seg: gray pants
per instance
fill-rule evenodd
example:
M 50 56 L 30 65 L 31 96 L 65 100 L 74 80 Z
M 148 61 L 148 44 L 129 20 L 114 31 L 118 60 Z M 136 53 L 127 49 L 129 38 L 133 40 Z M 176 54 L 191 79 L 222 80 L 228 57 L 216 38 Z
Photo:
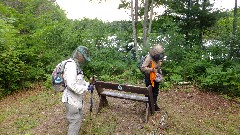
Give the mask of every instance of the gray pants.
M 82 109 L 79 109 L 67 103 L 65 103 L 66 111 L 66 117 L 68 121 L 68 135 L 78 135 L 79 131 L 81 126 L 83 113 Z

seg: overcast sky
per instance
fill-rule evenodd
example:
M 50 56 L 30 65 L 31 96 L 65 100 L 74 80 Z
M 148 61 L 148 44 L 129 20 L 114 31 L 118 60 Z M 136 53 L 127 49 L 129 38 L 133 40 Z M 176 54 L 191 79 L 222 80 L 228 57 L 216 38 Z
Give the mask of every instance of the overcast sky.
M 90 0 L 56 0 L 56 1 L 61 8 L 66 11 L 68 19 L 80 19 L 84 17 L 92 19 L 97 18 L 103 21 L 111 21 L 109 22 L 116 20 L 130 20 L 130 10 L 126 10 L 120 9 L 122 10 L 117 9 L 120 2 L 120 0 L 104 0 L 107 2 L 98 3 L 97 0 L 92 0 L 94 2 L 89 2 Z M 217 1 L 217 5 L 216 6 L 220 8 L 225 8 L 229 9 L 234 7 L 234 1 L 236 0 L 215 0 Z M 161 12 L 160 9 L 159 12 Z

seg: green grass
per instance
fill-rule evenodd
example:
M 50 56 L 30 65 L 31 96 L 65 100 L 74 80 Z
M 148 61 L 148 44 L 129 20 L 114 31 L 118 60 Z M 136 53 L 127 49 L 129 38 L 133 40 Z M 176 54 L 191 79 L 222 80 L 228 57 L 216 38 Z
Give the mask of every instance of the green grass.
M 174 90 L 161 91 L 159 95 L 159 105 L 161 108 L 161 112 L 158 112 L 151 116 L 148 123 L 144 123 L 144 109 L 145 105 L 141 103 L 132 101 L 127 101 L 120 99 L 109 98 L 109 106 L 102 109 L 100 113 L 96 113 L 99 100 L 95 91 L 94 96 L 94 107 L 92 115 L 90 117 L 89 106 L 90 93 L 86 93 L 85 98 L 84 116 L 80 133 L 82 135 L 92 135 L 127 134 L 131 134 L 144 135 L 152 133 L 158 134 L 162 133 L 166 134 L 183 135 L 238 135 L 240 132 L 240 105 L 237 103 L 213 94 L 204 93 L 191 87 Z M 61 93 L 55 94 L 49 90 L 45 90 L 36 86 L 33 90 L 23 91 L 12 95 L 3 99 L 0 104 L 0 135 L 41 135 L 52 134 L 50 135 L 66 134 L 67 130 L 67 123 L 65 119 L 65 108 L 61 101 Z M 165 125 L 161 127 L 161 119 L 165 111 L 168 115 L 165 119 Z
M 27 95 L 16 94 L 12 96 L 7 97 L 6 101 L 2 104 L 1 105 L 1 114 L 0 119 L 1 121 L 0 126 L 1 124 L 0 134 L 25 134 L 30 133 L 31 129 L 35 128 L 36 127 L 43 122 L 46 117 L 45 112 L 50 111 L 52 111 L 51 108 L 58 103 L 59 103 L 59 101 L 58 97 L 53 95 L 54 94 L 49 91 L 42 91 L 38 93 L 37 93 L 33 91 L 29 91 L 25 92 L 21 92 Z

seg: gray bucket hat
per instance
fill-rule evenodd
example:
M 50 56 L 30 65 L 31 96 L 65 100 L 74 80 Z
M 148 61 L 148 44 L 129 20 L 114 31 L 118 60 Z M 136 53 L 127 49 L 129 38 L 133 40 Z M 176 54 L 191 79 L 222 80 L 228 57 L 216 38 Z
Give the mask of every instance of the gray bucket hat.
M 165 56 L 163 47 L 161 45 L 158 45 L 154 46 L 154 47 L 150 49 L 150 53 L 151 57 L 157 60 L 160 60 L 164 58 L 164 56 Z
M 90 56 L 88 48 L 84 46 L 78 46 L 75 50 L 73 54 L 73 58 L 77 57 L 75 56 L 77 53 L 78 52 L 84 56 L 84 57 L 87 62 L 90 62 L 91 58 L 90 60 Z

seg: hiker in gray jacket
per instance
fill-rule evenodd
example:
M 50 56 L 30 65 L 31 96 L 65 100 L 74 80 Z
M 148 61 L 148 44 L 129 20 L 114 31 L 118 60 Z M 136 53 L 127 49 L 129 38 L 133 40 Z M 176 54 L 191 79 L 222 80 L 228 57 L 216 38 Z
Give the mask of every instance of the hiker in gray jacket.
M 159 85 L 162 80 L 161 69 L 162 62 L 165 55 L 164 54 L 164 50 L 162 46 L 160 45 L 156 45 L 151 48 L 149 52 L 149 53 L 146 57 L 144 61 L 141 66 L 141 70 L 144 72 L 145 76 L 145 83 L 147 88 L 150 85 L 152 85 L 152 90 L 153 94 L 154 104 L 155 111 L 160 111 L 160 109 L 157 103 L 158 96 L 159 92 Z M 154 74 L 154 80 L 151 81 L 151 78 L 150 73 L 153 72 Z M 152 65 L 153 63 L 153 67 L 151 67 Z
M 83 114 L 83 109 L 82 111 L 83 105 L 83 96 L 84 92 L 88 91 L 89 86 L 89 82 L 85 81 L 82 69 L 82 65 L 83 66 L 89 62 L 90 62 L 90 58 L 88 48 L 84 46 L 80 46 L 76 48 L 76 49 L 73 53 L 72 57 L 71 58 L 66 61 L 68 61 L 65 66 L 63 78 L 67 86 L 63 93 L 62 97 L 62 101 L 65 105 L 66 109 L 66 117 L 68 121 L 68 135 L 78 135 L 81 126 Z

